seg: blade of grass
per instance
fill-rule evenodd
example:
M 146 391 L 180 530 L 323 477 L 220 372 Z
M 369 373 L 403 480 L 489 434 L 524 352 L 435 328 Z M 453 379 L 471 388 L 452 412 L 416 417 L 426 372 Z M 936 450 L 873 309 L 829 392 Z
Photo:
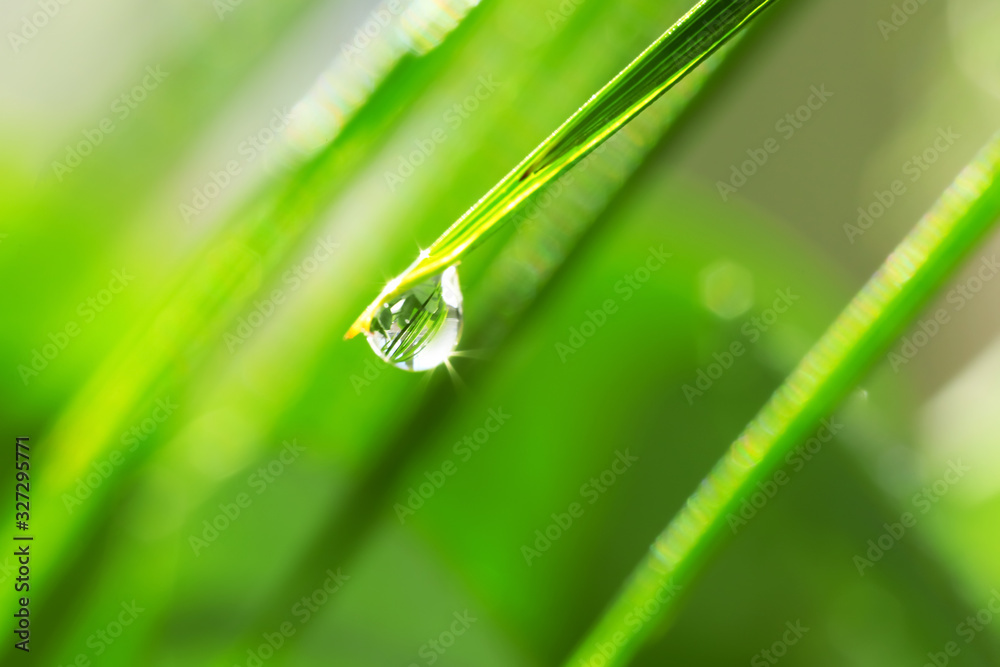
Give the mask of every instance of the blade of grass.
M 344 337 L 350 338 L 367 331 L 372 317 L 382 303 L 393 295 L 401 293 L 416 283 L 447 268 L 507 220 L 538 189 L 563 174 L 651 104 L 719 48 L 774 0 L 701 0 L 633 61 L 592 97 L 449 228 L 401 274 L 389 282 L 373 303 L 367 307 Z
M 606 657 L 605 665 L 625 665 L 678 605 L 676 596 L 663 601 L 657 594 L 673 585 L 684 586 L 693 578 L 725 530 L 725 519 L 766 475 L 770 475 L 791 448 L 842 400 L 935 291 L 1000 217 L 1000 133 L 993 137 L 907 237 L 899 245 L 744 430 L 656 540 L 597 623 L 564 663 L 568 665 L 589 664 L 598 654 Z M 660 609 L 651 620 L 636 628 L 626 622 L 633 612 L 652 601 Z M 609 657 L 597 647 L 616 647 Z

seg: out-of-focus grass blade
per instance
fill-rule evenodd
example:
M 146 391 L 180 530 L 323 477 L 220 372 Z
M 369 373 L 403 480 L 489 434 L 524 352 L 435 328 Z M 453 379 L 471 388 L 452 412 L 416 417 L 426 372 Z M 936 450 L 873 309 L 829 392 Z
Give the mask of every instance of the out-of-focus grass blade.
M 177 272 L 178 282 L 167 290 L 162 302 L 155 305 L 94 374 L 57 421 L 47 439 L 47 452 L 39 466 L 48 483 L 45 493 L 36 496 L 39 512 L 50 517 L 44 528 L 48 551 L 35 565 L 36 576 L 50 580 L 53 573 L 74 563 L 67 555 L 78 537 L 88 534 L 95 521 L 106 519 L 101 512 L 126 476 L 115 475 L 96 488 L 82 507 L 68 515 L 62 498 L 73 493 L 73 484 L 92 462 L 107 455 L 128 418 L 153 402 L 158 393 L 180 385 L 189 372 L 191 362 L 204 357 L 223 340 L 223 330 L 233 321 L 252 295 L 245 289 L 250 276 L 263 264 L 269 274 L 279 272 L 283 261 L 347 181 L 374 154 L 411 103 L 446 62 L 433 54 L 419 58 L 406 57 L 399 61 L 362 109 L 351 119 L 334 141 L 292 172 L 265 187 L 225 225 L 214 240 L 191 257 L 187 267 Z M 38 599 L 39 605 L 55 594 L 52 584 Z M 147 450 L 143 450 L 127 464 L 135 467 Z M 55 608 L 48 618 L 57 617 Z
M 726 517 L 768 475 L 823 416 L 830 413 L 943 282 L 1000 217 L 1000 133 L 987 144 L 930 211 L 893 252 L 741 434 L 652 545 L 649 553 L 637 566 L 623 588 L 565 664 L 589 664 L 597 655 L 604 655 L 606 665 L 625 665 L 676 606 L 677 596 L 657 597 L 664 589 L 689 584 L 726 528 Z M 637 609 L 660 609 L 649 621 L 638 626 L 629 622 Z
M 115 227 L 125 223 L 133 210 L 199 136 L 217 112 L 270 55 L 296 21 L 319 2 L 315 0 L 293 0 L 288 2 L 241 7 L 193 47 L 181 53 L 166 55 L 158 65 L 167 78 L 138 111 L 103 141 L 101 146 L 68 175 L 58 179 L 48 167 L 41 176 L 32 219 L 41 217 L 50 222 L 65 222 L 67 207 L 74 213 L 68 219 L 77 225 L 81 216 L 93 217 L 102 228 Z M 63 160 L 62 154 L 53 157 Z

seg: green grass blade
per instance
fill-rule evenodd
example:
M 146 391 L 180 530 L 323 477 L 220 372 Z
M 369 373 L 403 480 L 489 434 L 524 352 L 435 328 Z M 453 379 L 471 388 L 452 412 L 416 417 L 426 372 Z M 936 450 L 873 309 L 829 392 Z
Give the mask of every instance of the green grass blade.
M 505 221 L 538 189 L 563 174 L 645 109 L 721 46 L 774 0 L 702 0 L 594 95 L 450 227 L 401 274 L 389 282 L 373 303 L 369 305 L 347 333 L 346 339 L 367 331 L 372 316 L 385 300 L 453 264 Z
M 849 391 L 1000 216 L 1000 134 L 995 136 L 888 258 L 753 419 L 656 540 L 617 596 L 565 664 L 574 666 L 589 663 L 611 645 L 615 650 L 602 665 L 625 665 L 676 606 L 675 586 L 687 586 L 726 527 L 726 518 L 765 476 L 772 474 L 786 455 Z M 643 606 L 660 608 L 654 619 L 638 627 L 628 623 Z

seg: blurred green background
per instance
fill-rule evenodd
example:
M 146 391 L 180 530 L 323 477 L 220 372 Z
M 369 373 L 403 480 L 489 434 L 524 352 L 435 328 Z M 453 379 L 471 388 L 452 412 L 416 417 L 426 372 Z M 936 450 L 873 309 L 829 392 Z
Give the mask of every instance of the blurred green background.
M 745 35 L 655 105 L 461 264 L 466 330 L 452 369 L 414 376 L 382 365 L 363 341 L 342 341 L 344 331 L 384 284 L 597 89 L 689 8 L 683 0 L 415 1 L 219 0 L 57 2 L 10 0 L 0 10 L 6 45 L 0 52 L 0 273 L 3 307 L 0 413 L 10 451 L 0 486 L 12 498 L 14 437 L 32 438 L 31 656 L 0 646 L 3 665 L 559 665 L 698 481 L 867 277 L 994 130 L 1000 117 L 1000 9 L 993 0 L 783 0 Z M 916 666 L 945 658 L 953 665 L 1000 665 L 1000 564 L 1000 415 L 1000 286 L 976 271 L 997 252 L 994 237 L 920 318 L 944 308 L 950 321 L 927 337 L 918 323 L 836 416 L 837 437 L 786 469 L 789 480 L 749 518 L 683 596 L 681 610 L 634 664 Z M 917 521 L 882 554 L 874 545 L 906 511 Z M 15 557 L 0 557 L 5 609 L 14 609 Z M 641 272 L 653 249 L 671 255 L 658 271 Z M 568 527 L 551 526 L 576 501 L 584 510 Z M 952 483 L 939 482 L 958 460 L 970 469 Z M 785 313 L 770 311 L 780 292 L 795 297 Z M 713 368 L 736 341 L 747 353 Z M 624 453 L 637 459 L 625 471 L 607 473 Z M 788 623 L 809 629 L 785 644 Z M 765 164 L 748 163 L 771 138 Z M 858 207 L 873 215 L 861 230 Z

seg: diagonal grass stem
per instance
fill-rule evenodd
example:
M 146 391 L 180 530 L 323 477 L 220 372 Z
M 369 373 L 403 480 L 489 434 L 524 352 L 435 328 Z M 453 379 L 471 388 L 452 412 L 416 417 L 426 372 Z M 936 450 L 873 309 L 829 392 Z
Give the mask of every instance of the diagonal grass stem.
M 579 109 L 450 227 L 401 274 L 389 282 L 376 299 L 364 311 L 347 332 L 346 339 L 368 331 L 373 316 L 384 301 L 457 262 L 463 254 L 500 227 L 538 189 L 566 172 L 663 94 L 734 35 L 756 15 L 776 0 L 701 0 Z
M 677 586 L 685 586 L 705 561 L 712 546 L 725 530 L 725 519 L 754 488 L 779 465 L 785 455 L 841 401 L 975 245 L 1000 217 L 1000 134 L 995 135 L 876 272 L 753 419 L 653 543 L 647 556 L 639 563 L 615 599 L 565 664 L 574 667 L 591 662 L 600 653 L 599 647 L 615 646 L 614 654 L 600 665 L 625 665 L 667 615 L 675 610 L 678 599 L 673 595 L 664 602 L 660 594 Z M 637 629 L 625 622 L 634 611 L 654 602 L 659 611 L 655 618 Z

